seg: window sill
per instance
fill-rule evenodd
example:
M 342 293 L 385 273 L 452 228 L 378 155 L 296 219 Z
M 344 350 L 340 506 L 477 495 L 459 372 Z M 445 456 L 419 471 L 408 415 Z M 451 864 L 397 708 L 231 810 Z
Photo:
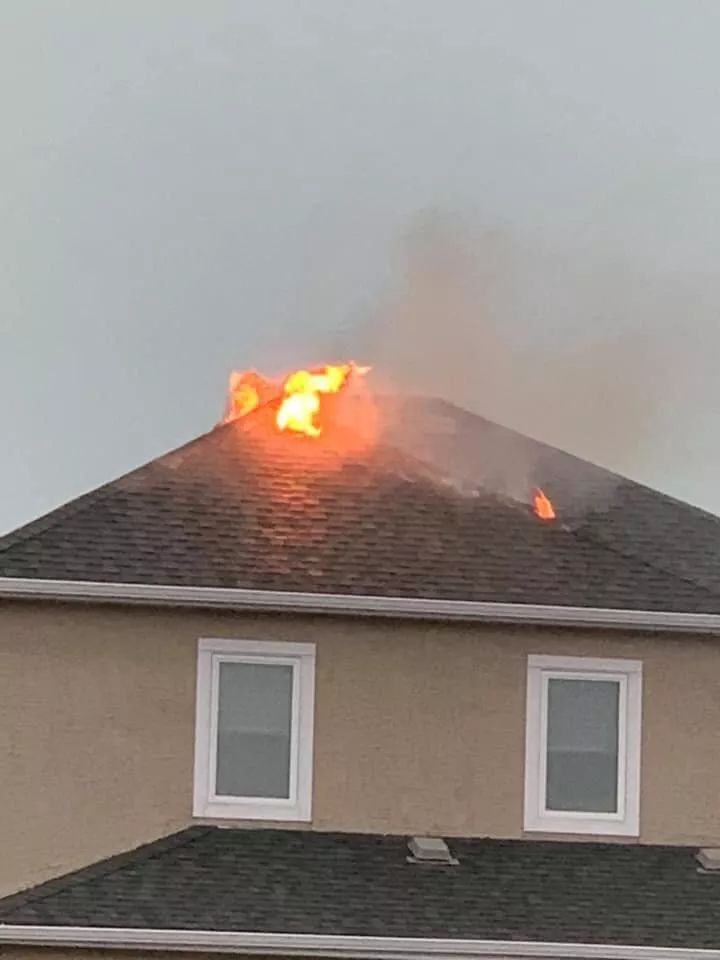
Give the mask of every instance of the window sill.
M 193 806 L 193 817 L 200 818 L 231 820 L 249 820 L 311 822 L 311 812 L 300 804 L 287 801 L 255 800 L 209 800 L 200 801 L 196 800 Z
M 634 823 L 627 820 L 604 818 L 561 816 L 556 817 L 544 816 L 526 818 L 523 827 L 524 831 L 528 833 L 592 835 L 602 836 L 633 837 L 639 837 L 639 823 Z

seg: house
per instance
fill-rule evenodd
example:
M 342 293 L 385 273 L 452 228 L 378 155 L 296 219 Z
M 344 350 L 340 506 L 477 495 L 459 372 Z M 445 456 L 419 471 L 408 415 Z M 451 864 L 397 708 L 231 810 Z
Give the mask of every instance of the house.
M 325 958 L 671 958 L 720 957 L 720 568 L 720 519 L 438 401 L 394 400 L 392 426 L 374 446 L 349 453 L 325 442 L 276 433 L 262 407 L 4 537 L 0 548 L 0 955 L 11 960 L 153 956 L 167 952 Z M 554 517 L 537 516 L 530 479 L 552 503 Z

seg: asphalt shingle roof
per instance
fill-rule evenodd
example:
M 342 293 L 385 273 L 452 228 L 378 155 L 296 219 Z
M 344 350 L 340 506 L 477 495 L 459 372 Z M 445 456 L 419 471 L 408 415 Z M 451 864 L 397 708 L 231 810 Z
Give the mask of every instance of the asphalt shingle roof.
M 694 849 L 594 843 L 451 839 L 448 843 L 460 862 L 457 866 L 407 864 L 406 838 L 278 830 L 197 827 L 0 901 L 1 923 L 88 926 L 533 941 L 720 948 L 720 876 L 699 872 Z
M 275 434 L 266 427 L 267 410 L 218 429 L 0 539 L 0 576 L 260 589 L 715 613 L 720 612 L 720 519 L 439 401 L 408 401 L 402 415 L 374 447 L 347 454 L 322 441 Z M 530 510 L 531 481 L 543 485 L 558 509 L 558 521 L 542 522 Z

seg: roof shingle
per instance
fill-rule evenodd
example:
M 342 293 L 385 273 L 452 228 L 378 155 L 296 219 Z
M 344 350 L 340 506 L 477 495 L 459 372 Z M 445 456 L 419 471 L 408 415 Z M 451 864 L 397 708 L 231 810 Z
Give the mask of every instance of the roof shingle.
M 383 441 L 368 450 L 342 455 L 330 444 L 264 430 L 263 411 L 220 428 L 0 539 L 0 576 L 68 580 L 232 587 L 289 591 L 713 613 L 720 612 L 720 520 L 449 405 L 423 402 L 411 411 L 415 429 L 388 431 Z M 558 509 L 558 521 L 542 522 L 530 511 L 526 469 L 520 493 L 508 489 L 501 467 L 533 461 L 532 478 L 546 487 Z M 432 432 L 439 412 L 452 427 Z
M 2 923 L 136 928 L 331 934 L 366 936 L 450 938 L 720 948 L 720 876 L 698 872 L 694 849 L 593 843 L 452 839 L 448 843 L 460 862 L 457 866 L 407 864 L 406 838 L 259 829 L 196 828 L 0 901 Z

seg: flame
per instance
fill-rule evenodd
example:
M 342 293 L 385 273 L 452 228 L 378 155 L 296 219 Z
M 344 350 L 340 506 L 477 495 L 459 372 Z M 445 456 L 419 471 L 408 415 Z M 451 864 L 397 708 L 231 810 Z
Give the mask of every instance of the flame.
M 368 368 L 357 367 L 351 363 L 339 365 L 328 365 L 317 371 L 299 370 L 289 375 L 284 382 L 283 389 L 284 396 L 276 416 L 276 425 L 281 431 L 288 430 L 314 437 L 321 436 L 322 428 L 316 420 L 321 408 L 321 396 L 338 393 L 353 373 L 364 375 Z
M 533 508 L 536 515 L 543 520 L 550 520 L 555 519 L 556 513 L 553 504 L 541 488 L 536 488 L 533 499 Z
M 338 365 L 327 365 L 311 370 L 297 370 L 288 375 L 281 384 L 266 379 L 254 371 L 233 371 L 230 377 L 228 400 L 224 422 L 228 422 L 245 416 L 269 401 L 278 401 L 275 417 L 275 425 L 279 431 L 288 431 L 315 438 L 322 434 L 323 428 L 319 420 L 322 409 L 322 396 L 338 394 L 348 383 L 351 378 L 364 376 L 371 368 L 359 366 L 352 362 Z
M 278 388 L 255 371 L 233 371 L 230 375 L 227 404 L 223 422 L 228 422 L 246 416 L 262 404 L 276 396 L 278 392 Z
M 224 421 L 227 422 L 236 418 L 244 416 L 251 412 L 259 405 L 259 392 L 250 380 L 254 372 L 244 373 L 233 371 L 230 376 L 227 406 Z

